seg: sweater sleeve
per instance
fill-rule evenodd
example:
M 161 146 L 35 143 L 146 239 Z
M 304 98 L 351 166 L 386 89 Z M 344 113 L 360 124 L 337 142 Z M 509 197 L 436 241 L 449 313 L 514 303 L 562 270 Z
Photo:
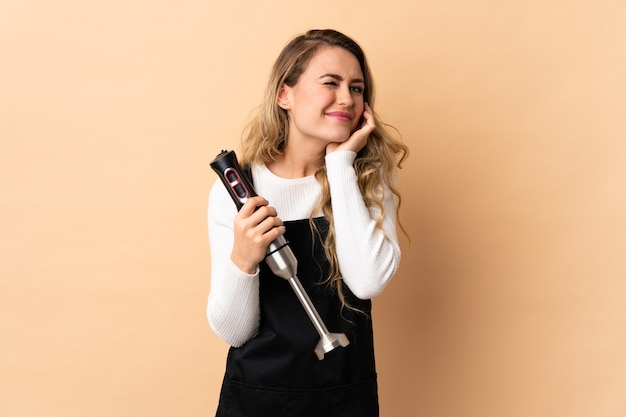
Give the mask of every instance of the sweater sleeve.
M 338 151 L 326 155 L 326 165 L 330 191 L 336 237 L 336 250 L 341 274 L 345 283 L 356 296 L 362 299 L 368 299 L 380 294 L 395 273 L 399 265 L 401 254 L 397 239 L 394 196 L 386 186 L 384 190 L 384 217 L 381 230 L 376 227 L 376 218 L 381 213 L 378 207 L 367 207 L 360 192 L 353 164 L 357 153 L 346 151 Z
M 231 254 L 234 240 L 233 233 L 233 221 L 236 214 L 236 208 L 226 190 L 218 180 L 212 187 L 209 198 L 208 219 L 208 226 L 211 257 L 211 283 L 207 307 L 207 316 L 210 326 L 217 335 L 232 346 L 239 347 L 254 336 L 258 330 L 260 319 L 258 270 L 253 276 L 239 270 L 231 261 Z

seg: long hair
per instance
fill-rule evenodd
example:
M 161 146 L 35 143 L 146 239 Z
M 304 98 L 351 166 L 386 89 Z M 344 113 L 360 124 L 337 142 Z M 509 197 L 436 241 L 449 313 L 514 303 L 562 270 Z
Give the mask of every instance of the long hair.
M 364 77 L 364 101 L 374 108 L 374 85 L 364 52 L 356 42 L 339 31 L 328 30 L 312 30 L 295 38 L 285 46 L 273 66 L 266 89 L 263 102 L 244 131 L 242 138 L 241 160 L 243 164 L 266 164 L 274 160 L 283 153 L 284 146 L 288 138 L 289 120 L 287 111 L 278 106 L 277 102 L 279 91 L 283 85 L 294 86 L 312 58 L 321 48 L 331 46 L 340 47 L 350 52 L 357 58 Z M 406 157 L 409 149 L 398 139 L 389 133 L 390 126 L 383 123 L 374 112 L 375 130 L 371 133 L 364 148 L 358 152 L 354 164 L 360 190 L 367 207 L 378 207 L 380 214 L 376 220 L 378 228 L 382 231 L 382 222 L 384 215 L 383 203 L 385 190 L 389 190 L 396 196 L 396 214 L 398 214 L 401 201 L 400 193 L 395 185 L 394 174 Z M 322 198 L 311 215 L 310 221 L 313 228 L 312 215 L 320 209 L 329 222 L 329 229 L 323 245 L 330 264 L 330 274 L 328 281 L 332 288 L 336 290 L 343 306 L 349 306 L 345 299 L 335 246 L 335 231 L 330 199 L 330 191 L 323 158 L 315 175 L 322 188 Z

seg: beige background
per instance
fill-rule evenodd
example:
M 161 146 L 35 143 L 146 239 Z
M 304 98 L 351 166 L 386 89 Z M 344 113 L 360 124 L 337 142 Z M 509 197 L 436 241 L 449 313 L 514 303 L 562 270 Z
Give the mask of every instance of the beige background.
M 335 27 L 356 38 L 368 53 L 379 89 L 376 111 L 400 130 L 412 154 L 398 178 L 405 198 L 401 214 L 413 243 L 403 238 L 403 266 L 391 285 L 374 303 L 382 416 L 469 417 L 626 417 L 626 84 L 626 6 L 622 0 L 497 1 L 489 0 L 293 2 L 131 1 L 22 1 L 0 4 L 0 211 L 0 417 L 213 416 L 228 347 L 209 331 L 204 312 L 209 285 L 209 259 L 205 215 L 208 190 L 215 177 L 208 164 L 221 148 L 235 148 L 250 111 L 257 105 L 272 61 L 290 37 L 312 27 Z

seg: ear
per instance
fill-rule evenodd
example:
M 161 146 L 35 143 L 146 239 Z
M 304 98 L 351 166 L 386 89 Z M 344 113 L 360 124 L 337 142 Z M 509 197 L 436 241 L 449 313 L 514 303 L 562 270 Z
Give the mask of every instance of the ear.
M 280 89 L 277 96 L 277 102 L 278 106 L 285 110 L 290 110 L 291 108 L 290 91 L 290 87 L 284 84 L 280 87 Z

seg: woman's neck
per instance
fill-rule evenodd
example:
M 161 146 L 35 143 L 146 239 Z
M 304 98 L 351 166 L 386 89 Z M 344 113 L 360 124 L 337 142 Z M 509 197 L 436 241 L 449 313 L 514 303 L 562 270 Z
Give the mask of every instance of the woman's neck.
M 283 154 L 273 161 L 267 164 L 268 169 L 277 176 L 289 179 L 307 177 L 315 174 L 323 162 L 324 150 L 318 151 L 311 150 L 304 147 L 300 147 L 296 151 L 294 144 L 290 147 L 288 142 Z

